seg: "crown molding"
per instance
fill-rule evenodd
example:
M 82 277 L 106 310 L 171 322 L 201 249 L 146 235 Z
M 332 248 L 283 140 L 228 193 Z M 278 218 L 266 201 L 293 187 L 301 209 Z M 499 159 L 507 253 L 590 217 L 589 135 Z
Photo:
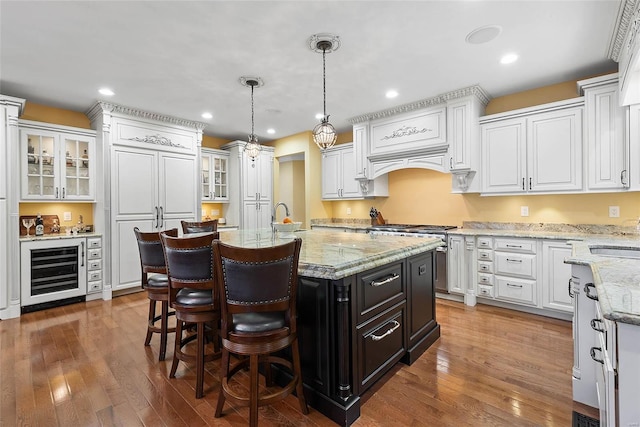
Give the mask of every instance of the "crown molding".
M 445 104 L 449 101 L 469 96 L 476 96 L 481 103 L 486 106 L 492 97 L 478 85 L 474 85 L 442 94 L 415 102 L 401 105 L 376 112 L 368 113 L 348 119 L 351 124 L 355 124 L 359 123 L 383 118 L 435 106 Z
M 622 51 L 624 47 L 624 43 L 627 37 L 629 30 L 638 30 L 638 25 L 640 24 L 638 14 L 638 7 L 640 4 L 637 0 L 624 0 L 621 4 L 616 22 L 615 29 L 613 33 L 609 48 L 608 57 L 614 61 L 619 62 Z
M 125 115 L 139 118 L 147 120 L 152 120 L 160 122 L 202 130 L 208 125 L 201 122 L 192 121 L 145 111 L 102 101 L 98 101 L 87 111 L 86 115 L 93 121 L 96 116 L 105 112 Z

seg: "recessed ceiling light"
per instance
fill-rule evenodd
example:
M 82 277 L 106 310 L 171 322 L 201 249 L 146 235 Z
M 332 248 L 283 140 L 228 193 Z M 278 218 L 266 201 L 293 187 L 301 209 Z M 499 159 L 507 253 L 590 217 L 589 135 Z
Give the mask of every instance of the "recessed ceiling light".
M 202 118 L 206 119 L 210 119 L 214 116 L 212 114 L 208 112 L 205 112 L 201 114 Z
M 502 27 L 498 25 L 490 25 L 486 26 L 480 27 L 472 31 L 466 36 L 465 41 L 471 44 L 482 44 L 491 41 L 497 37 L 502 32 Z
M 270 134 L 275 134 L 276 131 L 274 130 L 276 129 L 270 128 L 268 130 L 267 128 L 267 133 Z
M 506 64 L 510 64 L 516 62 L 518 58 L 518 55 L 514 53 L 508 53 L 510 54 L 506 54 L 500 59 L 500 63 L 506 65 Z
M 101 88 L 100 90 L 99 88 L 99 93 L 106 96 L 113 96 L 114 94 L 114 93 L 111 89 L 107 88 Z
M 388 90 L 386 93 L 386 97 L 389 98 L 394 98 L 398 96 L 398 92 L 395 90 Z

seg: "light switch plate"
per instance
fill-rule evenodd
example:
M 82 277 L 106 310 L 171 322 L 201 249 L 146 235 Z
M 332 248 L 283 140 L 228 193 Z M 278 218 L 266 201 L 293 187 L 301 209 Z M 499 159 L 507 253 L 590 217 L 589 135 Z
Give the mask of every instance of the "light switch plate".
M 528 206 L 521 206 L 521 216 L 524 217 L 528 217 L 529 215 L 529 210 Z
M 63 215 L 63 220 L 66 221 L 70 221 L 72 220 L 72 216 L 71 212 L 64 212 Z
M 347 210 L 346 211 L 347 215 L 351 215 L 352 211 L 351 213 L 351 208 L 349 207 L 345 209 Z
M 211 212 L 211 216 L 219 216 L 220 214 L 220 213 L 219 209 L 212 209 Z
M 620 210 L 619 206 L 609 206 L 609 217 L 612 218 L 619 218 L 620 216 Z

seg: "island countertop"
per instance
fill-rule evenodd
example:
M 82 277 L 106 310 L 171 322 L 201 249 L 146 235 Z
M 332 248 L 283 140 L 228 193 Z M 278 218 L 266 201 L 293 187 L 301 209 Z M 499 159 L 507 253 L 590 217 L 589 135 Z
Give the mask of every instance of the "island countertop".
M 235 246 L 248 247 L 266 247 L 284 243 L 291 240 L 291 236 L 300 237 L 303 241 L 300 255 L 298 275 L 303 276 L 336 280 L 418 254 L 430 251 L 445 244 L 439 239 L 373 235 L 360 233 L 329 232 L 308 230 L 287 234 L 278 233 L 274 236 L 270 228 L 256 230 L 220 231 L 220 238 L 222 242 Z

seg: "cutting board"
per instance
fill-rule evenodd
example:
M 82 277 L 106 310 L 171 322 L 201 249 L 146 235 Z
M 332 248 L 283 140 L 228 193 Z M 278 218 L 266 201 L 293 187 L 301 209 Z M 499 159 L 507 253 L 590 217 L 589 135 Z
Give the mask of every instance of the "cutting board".
M 57 222 L 58 226 L 60 226 L 60 222 L 57 215 L 41 215 L 43 220 L 44 230 L 44 234 L 58 234 L 60 232 L 59 230 L 55 233 L 51 230 L 54 224 L 54 220 L 58 221 Z M 25 215 L 20 217 L 19 225 L 20 229 L 20 236 L 27 236 L 27 229 L 23 226 L 22 221 L 24 219 L 35 219 L 38 215 Z M 32 226 L 29 230 L 29 235 L 35 235 L 35 226 Z

